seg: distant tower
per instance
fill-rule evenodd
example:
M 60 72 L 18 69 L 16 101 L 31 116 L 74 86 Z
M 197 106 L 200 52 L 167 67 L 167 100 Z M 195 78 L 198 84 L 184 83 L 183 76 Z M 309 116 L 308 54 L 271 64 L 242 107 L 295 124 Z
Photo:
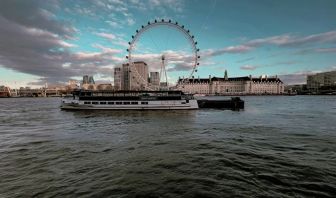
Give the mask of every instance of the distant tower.
M 83 77 L 83 81 L 82 84 L 89 84 L 89 79 L 88 75 L 84 75 Z
M 95 82 L 93 76 L 89 76 L 89 80 L 88 78 L 89 83 L 87 84 L 95 84 Z
M 227 71 L 226 69 L 224 75 L 224 80 L 228 80 L 228 76 Z

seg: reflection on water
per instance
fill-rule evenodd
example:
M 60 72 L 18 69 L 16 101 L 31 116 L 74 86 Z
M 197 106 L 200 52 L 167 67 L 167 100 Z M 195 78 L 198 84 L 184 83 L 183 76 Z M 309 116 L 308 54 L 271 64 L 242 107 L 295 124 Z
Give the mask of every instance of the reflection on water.
M 216 110 L 209 109 L 186 111 L 60 111 L 58 98 L 32 98 L 0 99 L 0 197 L 24 197 L 28 196 L 47 197 L 55 196 L 88 197 L 97 196 L 130 197 L 180 197 L 267 196 L 294 197 L 299 196 L 334 197 L 336 190 L 336 106 L 335 97 L 319 96 L 269 97 L 245 97 L 246 105 L 244 111 Z

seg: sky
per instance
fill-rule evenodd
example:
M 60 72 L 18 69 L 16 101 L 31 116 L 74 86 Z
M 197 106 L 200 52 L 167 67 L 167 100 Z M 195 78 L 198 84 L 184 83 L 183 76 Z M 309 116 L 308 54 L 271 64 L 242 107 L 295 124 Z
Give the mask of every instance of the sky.
M 200 64 L 194 76 L 206 78 L 210 75 L 222 77 L 226 69 L 230 77 L 245 76 L 276 75 L 287 84 L 298 84 L 305 83 L 307 74 L 336 70 L 336 0 L 253 0 L 147 0 L 93 0 L 89 1 L 71 0 L 0 0 L 0 85 L 6 85 L 16 88 L 23 86 L 37 87 L 46 84 L 56 84 L 65 83 L 70 79 L 80 80 L 83 75 L 93 75 L 97 82 L 113 82 L 113 69 L 128 61 L 125 57 L 127 53 L 128 43 L 140 28 L 150 22 L 162 19 L 176 21 L 191 32 L 200 50 Z M 192 58 L 194 54 L 191 46 L 184 34 L 173 27 L 163 26 L 154 26 L 140 35 L 132 55 L 138 59 L 147 62 L 151 71 L 159 71 L 161 54 L 165 54 L 169 81 L 174 83 L 179 76 L 189 76 L 192 70 Z

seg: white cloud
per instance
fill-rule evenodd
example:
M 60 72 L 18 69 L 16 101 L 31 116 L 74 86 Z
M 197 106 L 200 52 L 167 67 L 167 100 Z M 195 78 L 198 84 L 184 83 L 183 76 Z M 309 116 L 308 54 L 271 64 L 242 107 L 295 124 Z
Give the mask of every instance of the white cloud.
M 113 34 L 109 33 L 105 33 L 101 32 L 102 33 L 93 33 L 96 35 L 106 39 L 112 40 L 116 39 L 116 36 Z
M 241 66 L 240 69 L 245 70 L 254 70 L 258 67 L 257 66 L 247 65 L 243 65 L 245 66 Z

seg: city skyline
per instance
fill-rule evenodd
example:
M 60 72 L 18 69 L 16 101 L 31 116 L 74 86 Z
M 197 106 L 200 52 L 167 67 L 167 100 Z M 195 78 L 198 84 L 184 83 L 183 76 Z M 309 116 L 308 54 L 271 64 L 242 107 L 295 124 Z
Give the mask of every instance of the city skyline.
M 154 0 L 142 1 L 135 0 L 125 1 L 114 0 L 106 1 L 60 1 L 56 0 L 47 2 L 35 1 L 1 1 L 0 11 L 0 83 L 14 87 L 27 86 L 40 86 L 46 83 L 59 83 L 66 82 L 70 79 L 81 79 L 83 75 L 93 75 L 96 80 L 113 82 L 113 69 L 126 63 L 125 55 L 130 38 L 140 26 L 156 19 L 170 19 L 186 26 L 195 35 L 201 54 L 200 66 L 195 76 L 223 76 L 225 70 L 229 70 L 231 76 L 258 76 L 262 74 L 277 75 L 287 84 L 300 83 L 305 83 L 307 74 L 328 71 L 336 69 L 335 47 L 336 39 L 336 15 L 334 11 L 336 1 L 283 1 L 279 2 L 258 0 L 252 3 L 248 1 L 221 1 L 213 0 L 206 3 L 202 1 L 179 1 L 175 0 L 163 1 Z M 174 81 L 185 72 L 186 59 L 178 54 L 183 47 L 179 46 L 179 39 L 170 39 L 171 46 L 178 46 L 177 52 L 169 52 L 173 55 L 178 56 L 178 64 L 171 65 L 169 77 Z M 150 59 L 157 56 L 155 43 L 144 41 Z

